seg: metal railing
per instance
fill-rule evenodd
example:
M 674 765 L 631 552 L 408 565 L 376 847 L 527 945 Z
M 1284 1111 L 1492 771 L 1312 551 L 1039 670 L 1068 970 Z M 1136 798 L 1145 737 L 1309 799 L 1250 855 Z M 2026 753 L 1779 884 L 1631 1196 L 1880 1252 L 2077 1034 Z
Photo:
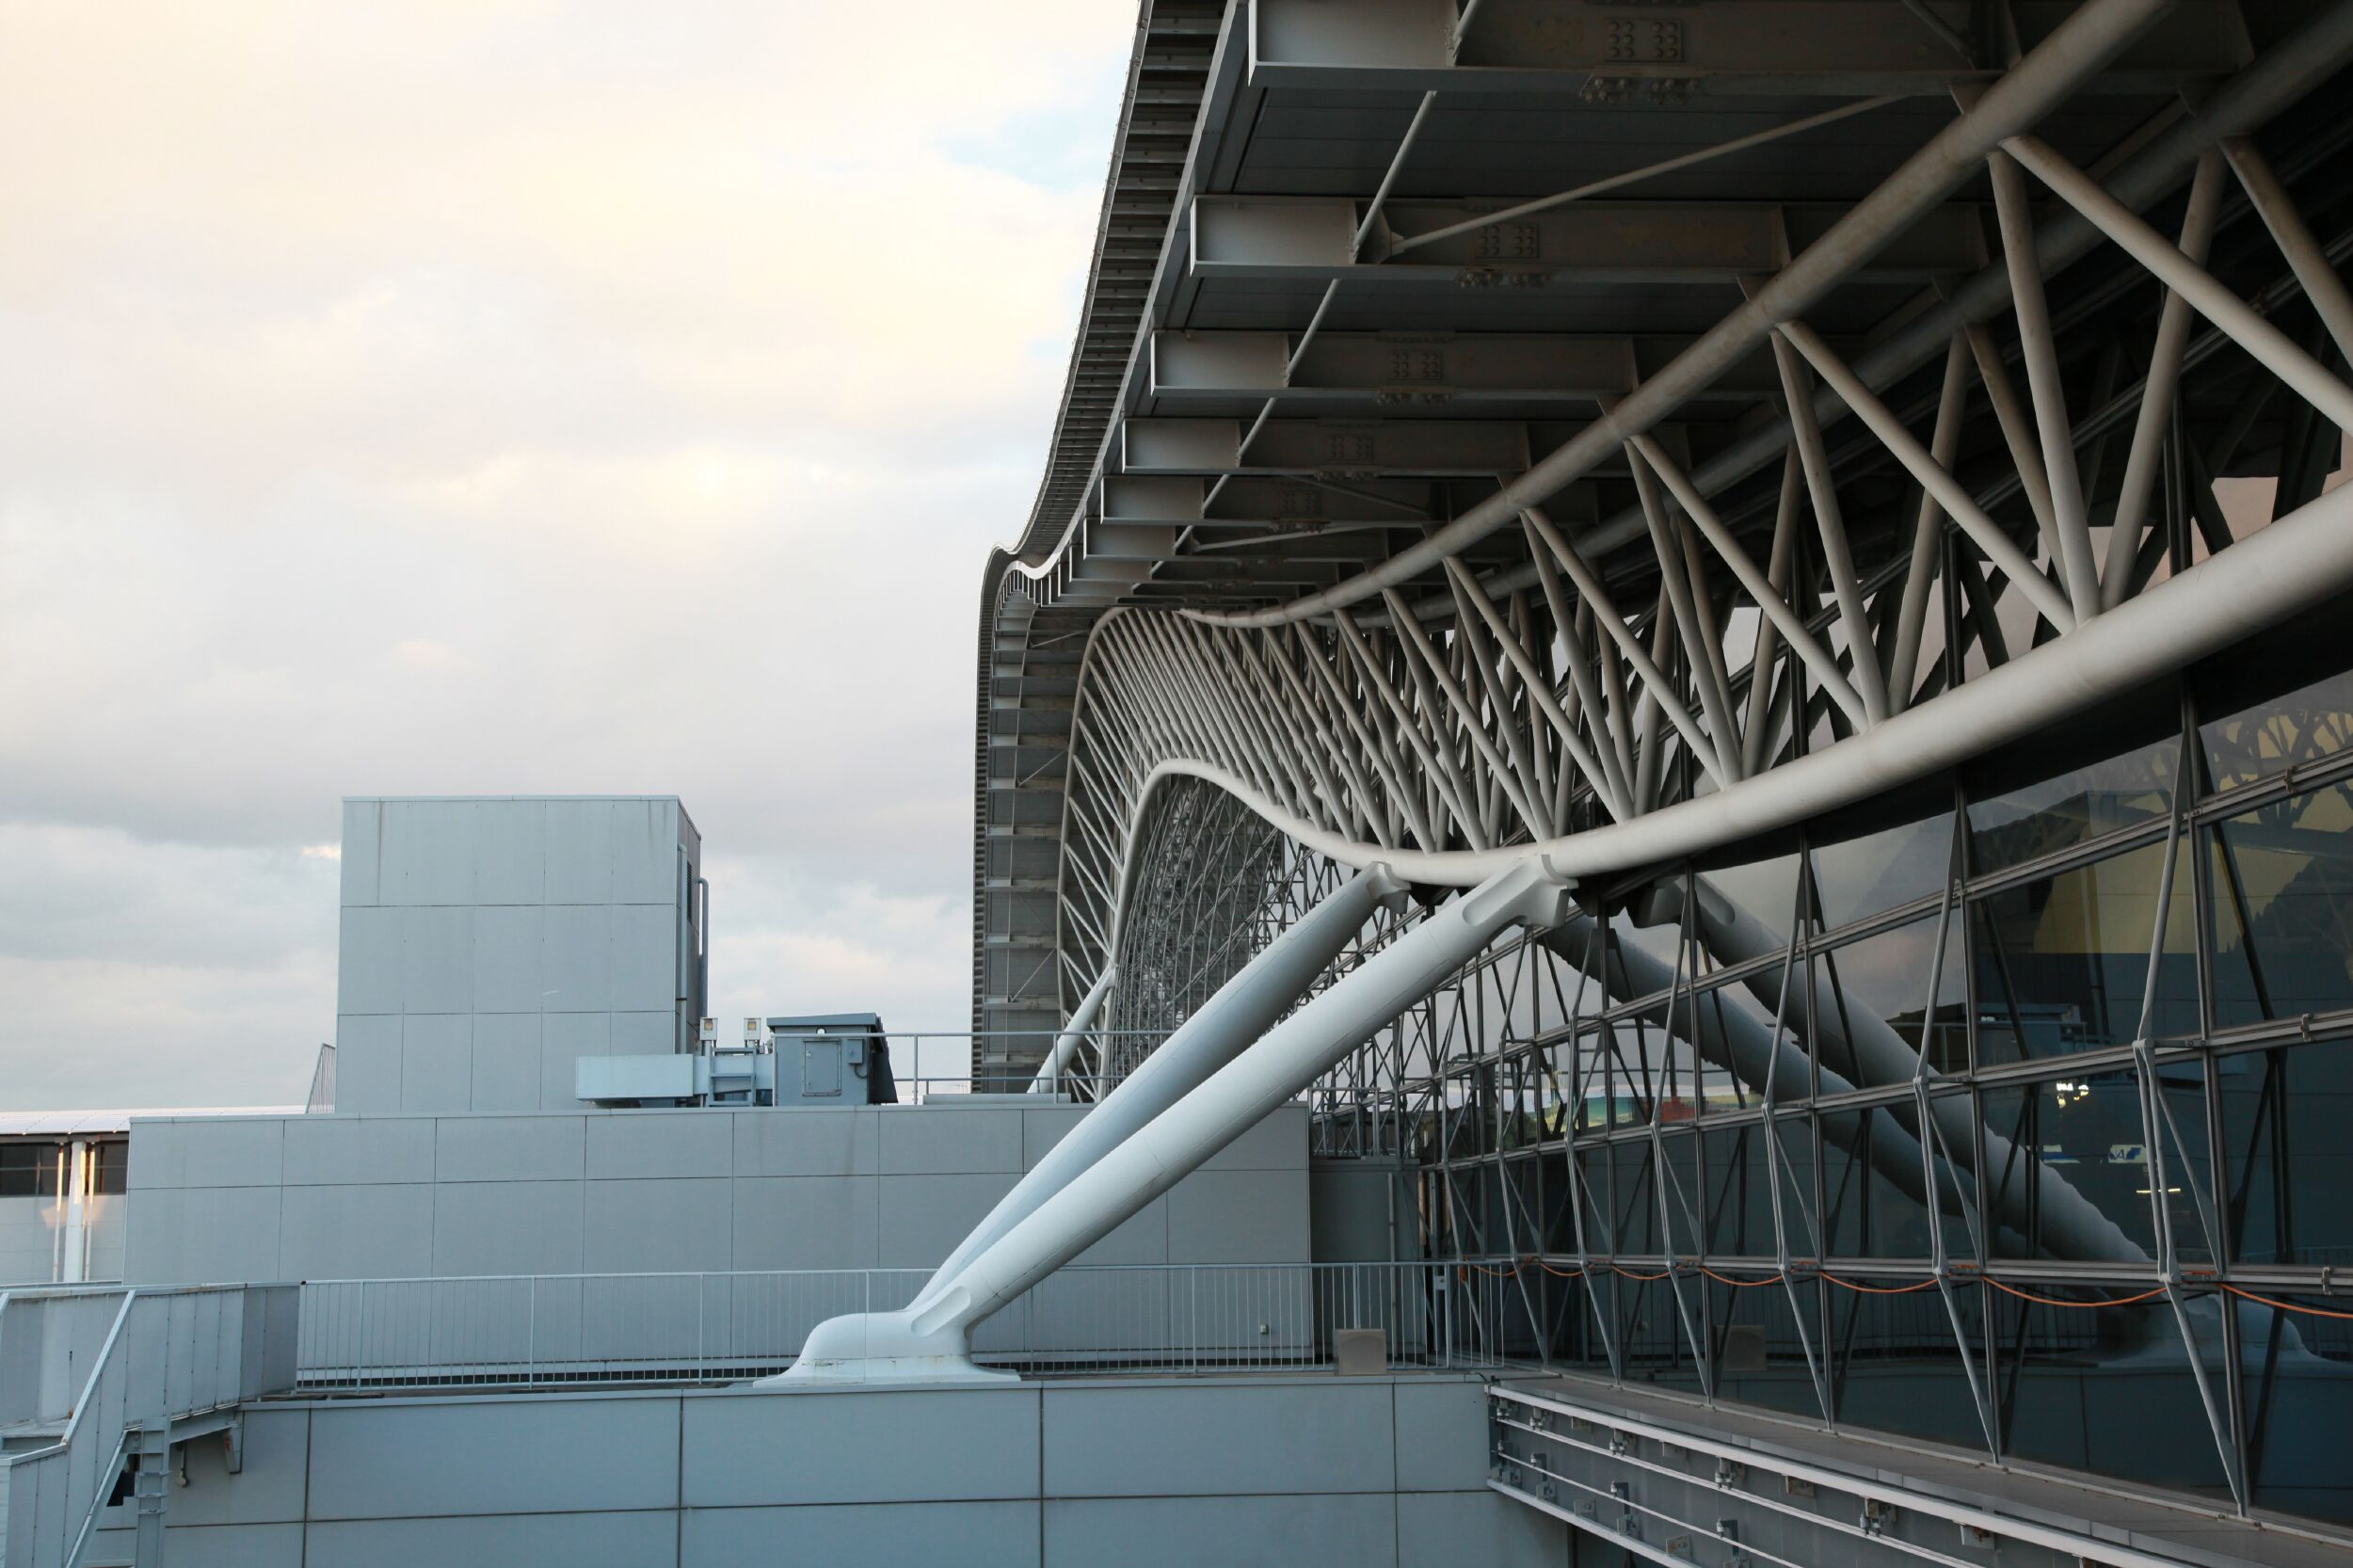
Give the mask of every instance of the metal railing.
M 251 1399 L 293 1387 L 296 1368 L 297 1286 L 275 1285 L 135 1288 L 114 1292 L 115 1311 L 57 1441 L 49 1447 L 0 1458 L 0 1477 L 8 1501 L 0 1522 L 0 1561 L 7 1568 L 67 1568 L 78 1560 L 140 1433 L 169 1437 L 191 1419 L 228 1411 Z
M 70 1418 L 101 1348 L 110 1333 L 126 1290 L 120 1286 L 37 1286 L 0 1290 L 0 1439 L 17 1440 L 58 1433 Z M 5 1488 L 0 1486 L 0 1512 L 6 1509 Z
M 818 1322 L 841 1314 L 904 1307 L 930 1276 L 925 1269 L 750 1272 L 564 1275 L 312 1282 L 303 1286 L 298 1384 L 319 1390 L 459 1385 L 518 1387 L 592 1383 L 733 1381 L 783 1370 Z M 1036 1371 L 1192 1371 L 1328 1368 L 1339 1330 L 1382 1330 L 1392 1365 L 1457 1368 L 1498 1367 L 1503 1281 L 1442 1263 L 1082 1267 L 1061 1270 L 974 1331 L 975 1359 Z

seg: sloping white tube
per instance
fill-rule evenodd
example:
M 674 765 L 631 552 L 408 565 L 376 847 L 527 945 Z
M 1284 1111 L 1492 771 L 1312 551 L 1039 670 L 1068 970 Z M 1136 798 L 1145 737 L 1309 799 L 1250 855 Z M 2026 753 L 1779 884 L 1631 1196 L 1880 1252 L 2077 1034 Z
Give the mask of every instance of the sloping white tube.
M 1406 885 L 1378 865 L 1348 880 L 1298 920 L 1214 994 L 1060 1141 L 959 1244 L 915 1300 L 926 1304 L 969 1261 L 1109 1151 L 1192 1091 L 1274 1024 L 1359 933 L 1379 904 L 1402 897 Z
M 1108 964 L 1065 1024 L 1027 1092 L 1036 1094 L 1056 1092 L 1103 1001 L 1116 979 L 1116 966 Z
M 968 1359 L 968 1331 L 1161 1194 L 1441 983 L 1509 925 L 1552 926 L 1568 914 L 1568 885 L 1533 856 L 1448 904 L 1295 1012 L 1202 1084 L 1099 1159 L 981 1253 L 927 1304 L 894 1312 L 831 1319 L 812 1331 L 790 1371 L 770 1383 L 791 1386 L 846 1382 L 968 1380 L 985 1376 Z
M 2053 1256 L 2074 1261 L 2147 1262 L 2147 1252 L 2057 1171 L 2043 1166 L 2039 1186 L 2033 1179 L 2041 1157 L 2034 1151 L 2022 1151 L 1990 1125 L 1981 1130 L 1989 1172 L 1977 1174 L 1987 1207 L 2024 1236 L 2039 1232 Z M 1877 1012 L 1817 1005 L 1812 1023 L 1815 1052 L 1843 1046 L 1865 1089 L 1911 1083 L 1921 1070 L 1918 1053 Z M 1700 879 L 1693 927 L 1717 962 L 1729 967 L 1778 951 L 1784 944 L 1750 914 Z M 1929 1111 L 1952 1162 L 1968 1172 L 1977 1151 L 1972 1096 L 1930 1095 Z M 1782 1008 L 1780 968 L 1773 967 L 1751 976 L 1747 985 L 1763 1007 Z M 1782 1010 L 1794 1031 L 1805 1029 L 1801 989 Z M 1922 1180 L 1916 1167 L 1897 1185 L 1915 1191 Z M 1929 1068 L 1931 1081 L 1945 1076 Z

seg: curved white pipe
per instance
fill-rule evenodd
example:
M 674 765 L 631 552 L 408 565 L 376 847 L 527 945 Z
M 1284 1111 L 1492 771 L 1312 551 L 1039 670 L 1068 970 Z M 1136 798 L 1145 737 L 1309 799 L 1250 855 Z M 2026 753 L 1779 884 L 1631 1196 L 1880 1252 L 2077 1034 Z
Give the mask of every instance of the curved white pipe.
M 1033 1094 L 1055 1093 L 1085 1037 L 1103 1000 L 1116 980 L 1116 964 L 1107 966 L 1070 1016 L 1027 1091 Z
M 968 1262 L 1108 1152 L 1194 1089 L 1261 1034 L 1304 997 L 1316 979 L 1361 931 L 1378 904 L 1402 897 L 1406 885 L 1377 865 L 1333 890 L 1257 955 L 1190 1016 L 1041 1159 L 954 1250 L 915 1299 L 917 1305 L 928 1303 Z
M 1575 835 L 1481 851 L 1416 852 L 1354 841 L 1299 819 L 1225 769 L 1194 759 L 1166 759 L 1153 767 L 1140 800 L 1163 777 L 1181 774 L 1214 783 L 1301 844 L 1353 867 L 1383 862 L 1415 884 L 1474 887 L 1523 859 L 1539 856 L 1560 875 L 1582 880 L 1688 856 L 1839 809 L 2038 733 L 2353 588 L 2353 485 L 2330 491 L 2220 552 L 2068 632 L 1828 749 L 1786 761 L 1716 792 Z
M 1417 1000 L 1512 924 L 1550 927 L 1568 913 L 1568 887 L 1533 856 L 1443 906 L 1283 1020 L 1249 1048 L 1077 1176 L 967 1263 L 948 1287 L 924 1303 L 894 1313 L 857 1314 L 828 1320 L 812 1331 L 790 1371 L 769 1384 L 793 1387 L 842 1382 L 968 1380 L 987 1377 L 968 1358 L 969 1327 L 1005 1305 L 1170 1188 Z

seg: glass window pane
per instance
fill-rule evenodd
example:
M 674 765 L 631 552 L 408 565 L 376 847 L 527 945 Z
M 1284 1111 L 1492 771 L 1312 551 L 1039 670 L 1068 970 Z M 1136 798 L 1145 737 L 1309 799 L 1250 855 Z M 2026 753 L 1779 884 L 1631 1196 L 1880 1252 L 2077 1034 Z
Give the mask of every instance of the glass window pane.
M 1967 808 L 1971 833 L 1969 851 L 1972 875 L 2034 860 L 2165 813 L 2176 784 L 2180 737 L 2169 734 L 2157 742 L 1982 799 L 1972 799 Z
M 1830 1255 L 1836 1257 L 1922 1258 L 1933 1256 L 1933 1241 L 1920 1197 L 1926 1180 L 1919 1142 L 1892 1111 L 1883 1109 L 1824 1112 L 1820 1119 Z
M 2006 1436 L 2009 1451 L 2029 1461 L 2149 1483 L 2189 1488 L 2221 1499 L 2229 1496 L 2218 1452 L 2172 1307 L 2161 1299 L 2117 1307 L 2078 1304 L 2055 1307 L 1989 1291 L 2007 1387 Z M 2038 1287 L 2035 1294 L 2080 1304 L 2114 1300 L 2138 1290 L 2050 1285 Z M 2217 1355 L 2207 1362 L 2207 1375 L 2218 1389 L 2223 1364 Z
M 1865 1293 L 1833 1287 L 1828 1295 L 1835 1396 L 1841 1423 L 1896 1432 L 1922 1440 L 1982 1451 L 1988 1447 L 1985 1427 L 1961 1362 L 1952 1315 L 1941 1291 L 1933 1288 L 1893 1295 Z M 1954 1296 L 1975 1340 L 1976 1292 L 1962 1291 Z
M 1786 946 L 1795 929 L 1799 856 L 1794 851 L 1765 859 L 1708 869 L 1695 873 L 1695 893 L 1699 900 L 1699 957 L 1702 972 L 1742 962 Z
M 2278 801 L 2220 824 L 2210 841 L 2209 864 L 2214 896 L 2216 1026 L 2219 1027 L 2353 1007 L 2353 785 L 2342 784 Z
M 1817 930 L 1831 932 L 1913 900 L 1936 894 L 1951 873 L 1952 812 L 1939 808 L 1916 821 L 1845 840 L 1815 843 L 1811 847 Z
M 1774 1258 L 1777 1254 L 1771 1198 L 1770 1130 L 1759 1121 L 1728 1128 L 1712 1128 L 1705 1133 L 1706 1254 L 1716 1257 Z
M 1980 1096 L 1989 1132 L 1987 1192 L 1996 1224 L 1990 1242 L 1996 1256 L 2119 1262 L 2149 1259 L 2156 1256 L 2149 1163 L 2136 1072 L 2122 1069 L 2041 1082 L 1986 1089 Z
M 2274 632 L 2219 664 L 2203 678 L 2197 695 L 2201 714 L 2199 736 L 2213 789 L 2223 790 L 2276 776 L 2288 768 L 2341 753 L 2353 742 L 2353 673 L 2345 670 L 2344 607 L 2331 603 Z
M 2103 861 L 2000 891 L 1973 904 L 1971 923 L 1979 1062 L 1985 1065 L 2133 1042 L 2138 1031 L 2165 856 L 2164 844 L 2155 842 Z M 2152 1026 L 2153 1038 L 2182 1037 L 2197 1032 L 2194 893 L 2185 863 L 2173 879 Z
M 1819 1286 L 1810 1281 L 1795 1286 L 1782 1282 L 1737 1285 L 1709 1280 L 1705 1288 L 1719 1396 L 1727 1399 L 1817 1419 L 1824 1417 L 1806 1353 L 1809 1345 L 1817 1357 L 1824 1344 L 1819 1330 Z
M 2339 1040 L 2217 1057 L 2212 1077 L 2222 1120 L 2227 1188 L 2226 1212 L 2241 1262 L 2325 1266 L 2353 1263 L 2353 1143 L 2345 1130 L 2353 1125 L 2353 1043 Z
M 1831 1076 L 1856 1089 L 1912 1081 L 1925 1037 L 1931 1071 L 1948 1073 L 1965 1071 L 1967 999 L 1962 974 L 1962 949 L 1957 917 L 1945 921 L 1941 971 L 1937 970 L 1940 922 L 1931 917 L 1819 953 L 1813 961 L 1814 984 L 1811 1014 L 1791 1020 L 1801 1032 L 1810 1028 L 1826 1094 L 1839 1092 Z M 1933 984 L 1934 1011 L 1928 1012 Z
M 2298 1311 L 2280 1311 L 2259 1304 L 2242 1303 L 2237 1310 L 2248 1377 L 2249 1443 L 2253 1498 L 2257 1506 L 2343 1524 L 2353 1524 L 2353 1476 L 2349 1478 L 2339 1435 L 2353 1426 L 2353 1322 L 2325 1315 L 2347 1310 L 2343 1296 L 2312 1297 L 2281 1290 L 2262 1293 Z

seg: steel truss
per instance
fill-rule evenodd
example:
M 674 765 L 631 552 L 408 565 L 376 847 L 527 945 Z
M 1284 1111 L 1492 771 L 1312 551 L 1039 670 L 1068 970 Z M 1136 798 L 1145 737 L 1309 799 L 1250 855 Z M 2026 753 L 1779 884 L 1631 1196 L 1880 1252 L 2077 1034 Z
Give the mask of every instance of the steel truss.
M 1383 473 L 1302 465 L 1278 392 L 1208 461 L 1182 429 L 1130 433 L 1130 472 L 1160 461 L 1209 478 L 1186 549 L 1340 563 L 1337 583 L 1248 608 L 1120 603 L 1095 618 L 1077 676 L 1064 769 L 1054 950 L 1065 1011 L 1115 964 L 1105 1016 L 1122 1030 L 1172 1028 L 1351 868 L 1385 864 L 1436 897 L 1533 856 L 1579 883 L 1586 914 L 1543 937 L 1510 936 L 1342 1063 L 1316 1091 L 1328 1149 L 1417 1155 L 1429 1246 L 1508 1275 L 1517 1345 L 1592 1359 L 1621 1380 L 1684 1374 L 1712 1402 L 1753 1334 L 1803 1367 L 1810 1415 L 1839 1420 L 1838 1359 L 1856 1349 L 1956 1357 L 1987 1451 L 2002 1460 L 2019 1365 L 2098 1333 L 2073 1306 L 2130 1295 L 2139 1334 L 2185 1346 L 2232 1507 L 2249 1510 L 2250 1345 L 2298 1342 L 2286 1318 L 2229 1309 L 2206 1276 L 2221 1194 L 2152 1206 L 2150 1246 L 2124 1238 L 1987 1122 L 1984 1096 L 2049 1065 L 1975 1073 L 1930 1034 L 1827 1012 L 1815 973 L 1897 927 L 1936 921 L 1922 1019 L 1958 1002 L 1944 936 L 1993 885 L 1957 872 L 1933 897 L 1833 931 L 1800 897 L 1792 936 L 1759 946 L 1705 921 L 1706 888 L 1684 870 L 1677 907 L 1612 905 L 1665 866 L 1743 843 L 1951 769 L 2192 665 L 2264 626 L 2353 588 L 2353 489 L 2322 493 L 2352 415 L 2353 302 L 2339 273 L 2353 239 L 2305 216 L 2340 212 L 2343 128 L 2265 156 L 2251 136 L 2353 56 L 2353 5 L 2319 10 L 2299 35 L 2085 169 L 2037 136 L 2037 123 L 2154 13 L 2131 0 L 2098 0 L 2004 76 L 1957 89 L 1967 110 L 1893 178 L 1720 323 L 1618 389 L 1553 452 L 1447 516 L 1415 512 L 1417 542 L 1382 550 L 1414 503 Z M 1809 326 L 1815 305 L 1967 178 L 1991 188 L 1994 258 L 1856 340 Z M 1781 1130 L 1793 1113 L 1865 1175 L 1932 1211 L 1930 1256 L 1836 1256 L 1829 1195 L 1791 1163 Z M 2155 1193 L 2190 1156 L 2160 1085 L 2213 1048 L 2151 1028 L 2167 921 L 2158 916 L 2137 1029 L 2070 1067 L 2133 1081 Z M 1770 1245 L 1712 1246 L 1710 1166 L 1670 1112 L 1717 1095 L 1707 1136 L 1766 1142 Z M 1278 388 L 1305 374 L 1339 290 L 1451 231 L 1397 236 L 1382 221 L 1391 184 L 1428 120 L 1427 95 L 1377 192 L 1355 209 L 1355 253 L 1270 375 Z M 2203 798 L 2174 777 L 2140 826 L 2032 869 L 2141 849 L 2163 856 L 2167 910 L 2179 845 L 2253 797 Z M 1360 520 L 1213 534 L 1212 504 L 1248 502 L 1268 474 L 1320 488 Z M 1011 576 L 1048 614 L 1110 533 L 1080 520 L 1055 554 Z M 1987 1237 L 2037 1212 L 2060 1242 L 1989 1268 Z M 2242 1288 L 2314 1290 L 2311 1270 L 2238 1267 Z M 1412 916 L 1377 920 L 1324 984 L 1411 927 Z M 2223 502 L 2229 480 L 2277 479 L 2265 516 Z M 1629 1158 L 1647 1174 L 1623 1193 L 1610 1173 Z M 1465 431 L 1481 455 L 1512 438 Z M 2201 901 L 2217 873 L 2191 858 Z

